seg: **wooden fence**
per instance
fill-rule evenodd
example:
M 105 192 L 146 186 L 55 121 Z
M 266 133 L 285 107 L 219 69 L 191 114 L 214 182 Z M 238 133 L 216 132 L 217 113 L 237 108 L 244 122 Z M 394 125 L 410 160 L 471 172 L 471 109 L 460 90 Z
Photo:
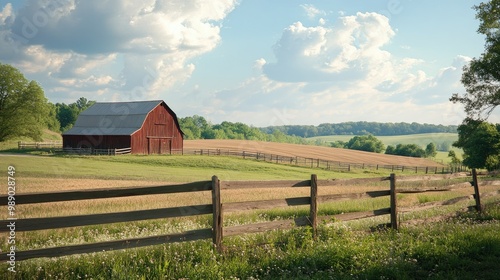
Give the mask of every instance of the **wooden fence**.
M 88 155 L 116 155 L 129 154 L 131 153 L 131 149 L 130 147 L 126 148 L 114 149 L 106 149 L 84 148 L 70 148 L 66 147 L 62 149 L 62 153 L 63 152 L 71 154 Z
M 415 166 L 393 165 L 372 164 L 362 163 L 351 163 L 327 160 L 316 158 L 312 158 L 293 156 L 288 156 L 264 153 L 252 151 L 242 151 L 218 149 L 192 149 L 188 150 L 184 149 L 184 154 L 189 154 L 211 156 L 231 156 L 240 157 L 244 159 L 252 159 L 270 162 L 315 168 L 322 168 L 327 170 L 342 171 L 350 171 L 353 169 L 384 170 L 393 172 L 395 171 L 431 174 L 439 174 L 452 173 L 468 171 L 466 167 L 462 165 L 453 166 Z
M 297 181 L 221 181 L 214 175 L 210 181 L 204 181 L 175 185 L 144 187 L 70 191 L 51 193 L 15 194 L 16 205 L 46 203 L 92 199 L 99 199 L 147 195 L 211 191 L 212 197 L 212 204 L 206 204 L 134 211 L 85 215 L 42 218 L 29 218 L 0 221 L 0 233 L 12 231 L 11 225 L 15 223 L 15 232 L 33 231 L 42 230 L 144 220 L 181 217 L 212 214 L 213 223 L 211 228 L 200 229 L 170 234 L 86 244 L 46 248 L 15 252 L 15 261 L 44 257 L 56 257 L 77 254 L 124 249 L 168 243 L 191 241 L 211 238 L 216 249 L 220 251 L 222 247 L 223 237 L 260 232 L 275 229 L 288 229 L 298 226 L 311 226 L 315 239 L 317 223 L 324 220 L 334 220 L 344 221 L 390 214 L 390 226 L 394 229 L 398 229 L 397 207 L 396 194 L 405 191 L 396 191 L 396 176 L 392 173 L 390 177 L 342 180 L 320 180 L 313 174 L 309 180 Z M 300 205 L 309 205 L 310 210 L 308 216 L 287 220 L 282 220 L 228 227 L 223 227 L 223 214 L 229 212 L 286 207 Z M 310 196 L 260 201 L 233 202 L 222 205 L 221 200 L 221 189 L 278 188 L 293 188 L 306 187 L 310 188 Z M 318 216 L 318 203 L 355 199 L 373 198 L 389 196 L 388 203 L 389 207 L 370 211 L 340 214 L 331 216 Z M 318 185 L 323 187 L 371 183 L 389 181 L 389 189 L 348 194 L 318 195 Z M 480 205 L 477 176 L 474 175 L 477 209 L 481 209 Z M 0 254 L 0 261 L 9 260 L 9 252 Z M 0 200 L 7 201 L 8 195 L 1 195 Z M 411 193 L 437 190 L 419 190 Z M 412 180 L 407 177 L 401 177 L 401 180 Z
M 27 142 L 19 141 L 18 144 L 18 149 L 33 149 L 52 148 L 58 148 L 58 149 L 62 148 L 62 142 L 60 141 L 39 142 Z
M 131 147 L 117 149 L 113 148 L 107 149 L 83 148 L 71 148 L 67 147 L 63 148 L 62 146 L 62 142 L 58 141 L 44 142 L 28 142 L 18 141 L 18 149 L 41 149 L 54 148 L 56 152 L 63 152 L 72 154 L 87 155 L 112 155 L 131 154 Z

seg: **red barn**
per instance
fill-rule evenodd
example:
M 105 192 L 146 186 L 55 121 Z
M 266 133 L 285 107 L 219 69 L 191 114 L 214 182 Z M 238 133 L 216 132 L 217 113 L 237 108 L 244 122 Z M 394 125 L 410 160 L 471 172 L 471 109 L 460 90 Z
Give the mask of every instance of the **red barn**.
M 74 126 L 63 134 L 63 148 L 72 148 L 113 149 L 131 148 L 131 153 L 138 154 L 170 154 L 183 152 L 183 133 L 179 125 L 176 115 L 167 105 L 164 101 L 157 100 L 153 101 L 117 102 L 97 102 L 79 115 Z

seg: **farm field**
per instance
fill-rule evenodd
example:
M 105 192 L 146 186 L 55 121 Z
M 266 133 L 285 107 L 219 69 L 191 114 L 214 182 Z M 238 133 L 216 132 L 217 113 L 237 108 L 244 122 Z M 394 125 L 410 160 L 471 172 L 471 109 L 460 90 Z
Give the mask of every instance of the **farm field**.
M 450 143 L 450 145 L 454 142 L 458 140 L 458 133 L 425 133 L 423 134 L 402 135 L 390 136 L 376 136 L 376 138 L 383 142 L 386 146 L 390 145 L 394 146 L 398 144 L 415 144 L 424 147 L 428 144 L 432 142 L 437 145 L 443 143 Z M 356 135 L 331 135 L 329 136 L 321 136 L 306 138 L 309 140 L 316 140 L 318 139 L 327 142 L 342 141 L 346 142 Z
M 444 165 L 428 159 L 397 156 L 344 149 L 318 146 L 292 144 L 242 140 L 186 140 L 184 143 L 184 150 L 205 149 L 219 149 L 240 151 L 259 152 L 287 156 L 295 156 L 342 162 L 388 165 L 420 166 L 439 167 Z
M 11 279 L 274 279 L 286 277 L 292 279 L 316 279 L 341 278 L 345 279 L 420 278 L 446 279 L 459 277 L 489 279 L 498 273 L 496 265 L 500 259 L 500 238 L 497 233 L 500 228 L 500 209 L 498 195 L 484 199 L 489 211 L 482 218 L 463 211 L 473 203 L 471 199 L 436 208 L 432 207 L 433 203 L 471 194 L 471 187 L 461 187 L 447 193 L 405 194 L 398 195 L 399 204 L 405 212 L 400 216 L 403 227 L 398 233 L 391 231 L 369 232 L 369 228 L 388 221 L 388 216 L 383 216 L 349 222 L 333 222 L 322 224 L 319 229 L 319 239 L 314 242 L 309 227 L 224 238 L 225 252 L 220 255 L 212 247 L 210 240 L 170 244 L 120 251 L 79 255 L 50 259 L 35 259 L 16 263 L 18 271 Z M 214 174 L 225 180 L 249 180 L 308 179 L 311 173 L 317 173 L 319 179 L 388 176 L 387 172 L 337 172 L 226 157 L 176 156 L 13 156 L 1 155 L 0 168 L 6 171 L 8 165 L 15 165 L 19 192 L 49 192 L 81 189 L 155 185 L 177 182 L 207 180 Z M 166 234 L 180 231 L 193 230 L 210 226 L 210 215 L 188 218 L 165 219 L 18 233 L 16 239 L 21 250 Z M 103 213 L 209 203 L 211 198 L 209 193 L 162 195 L 18 206 L 18 218 Z M 291 207 L 287 209 L 250 211 L 224 215 L 224 225 L 230 226 L 292 218 L 304 215 L 308 211 L 307 207 Z M 307 195 L 308 189 L 280 189 L 222 190 L 223 203 L 239 201 L 273 199 Z M 364 211 L 388 206 L 386 197 L 371 200 L 349 201 L 320 204 L 319 215 L 330 215 L 354 211 Z M 319 194 L 324 195 L 387 189 L 387 182 L 377 184 L 319 188 Z M 469 178 L 460 178 L 445 181 L 399 184 L 403 187 L 422 186 L 428 188 L 467 182 Z M 500 186 L 483 184 L 484 192 L 499 190 Z M 1 251 L 7 250 L 6 235 L 0 235 Z M 2 206 L 0 218 L 5 219 L 8 211 Z M 7 265 L 1 264 L 0 270 L 6 271 Z M 480 256 L 481 263 L 474 261 Z M 454 218 L 456 212 L 463 213 Z

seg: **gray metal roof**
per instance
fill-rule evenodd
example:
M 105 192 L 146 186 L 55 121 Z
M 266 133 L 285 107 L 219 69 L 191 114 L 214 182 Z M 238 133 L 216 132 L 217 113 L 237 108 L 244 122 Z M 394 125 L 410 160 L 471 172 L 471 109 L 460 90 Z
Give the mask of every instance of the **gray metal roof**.
M 81 113 L 78 117 L 74 125 L 70 130 L 66 131 L 63 135 L 130 135 L 141 128 L 144 122 L 146 117 L 150 111 L 163 102 L 162 100 L 155 100 L 153 101 L 116 102 L 104 102 L 96 103 Z

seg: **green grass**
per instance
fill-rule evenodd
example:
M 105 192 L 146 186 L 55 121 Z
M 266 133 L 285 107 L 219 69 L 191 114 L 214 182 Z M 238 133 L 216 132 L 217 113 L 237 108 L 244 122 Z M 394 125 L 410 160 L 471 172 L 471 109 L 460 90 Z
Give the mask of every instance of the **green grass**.
M 402 221 L 459 212 L 458 216 L 449 220 L 402 227 L 399 232 L 388 230 L 369 232 L 369 228 L 389 221 L 387 216 L 342 223 L 329 223 L 319 226 L 319 240 L 314 241 L 309 227 L 299 228 L 288 231 L 277 231 L 224 238 L 225 253 L 219 255 L 212 247 L 210 240 L 162 245 L 123 251 L 79 255 L 50 259 L 35 259 L 16 263 L 17 274 L 8 274 L 14 279 L 244 279 L 493 279 L 499 274 L 500 248 L 500 205 L 497 198 L 490 198 L 483 201 L 487 205 L 485 213 L 481 215 L 471 212 L 464 213 L 460 210 L 473 202 L 468 202 L 401 215 Z M 357 177 L 386 176 L 388 172 L 376 173 L 361 171 L 345 173 L 276 164 L 228 157 L 184 156 L 145 156 L 127 155 L 114 157 L 104 156 L 1 156 L 0 168 L 5 171 L 10 163 L 16 167 L 16 177 L 22 182 L 23 176 L 46 178 L 69 178 L 153 180 L 175 182 L 209 180 L 212 175 L 217 175 L 223 180 L 249 180 L 308 179 L 311 173 L 317 173 L 319 179 Z M 155 235 L 209 227 L 211 222 L 210 214 L 192 218 L 166 219 L 20 233 L 16 235 L 20 250 Z M 289 218 L 307 215 L 308 207 L 293 207 L 286 209 L 278 209 L 224 215 L 224 226 Z M 360 211 L 388 207 L 388 198 L 379 198 L 320 204 L 319 215 L 331 215 L 343 212 Z M 427 193 L 417 198 L 419 203 L 447 199 L 448 195 L 437 193 L 437 197 Z M 1 235 L 2 250 L 7 250 L 6 236 Z M 440 182 L 428 182 L 426 187 L 441 187 Z M 0 271 L 7 271 L 7 264 L 1 263 Z M 412 183 L 401 183 L 401 187 L 413 187 Z M 100 205 L 105 212 L 107 205 Z
M 3 156 L 0 165 L 1 170 L 6 170 L 8 165 L 15 165 L 18 176 L 44 177 L 55 178 L 81 178 L 104 179 L 157 180 L 172 182 L 180 182 L 204 180 L 210 180 L 212 175 L 216 175 L 222 180 L 255 180 L 308 179 L 314 172 L 320 179 L 335 178 L 364 177 L 379 176 L 384 173 L 360 171 L 356 172 L 337 172 L 320 169 L 315 169 L 277 164 L 266 162 L 219 156 L 209 157 L 204 156 L 182 155 L 144 156 L 136 155 L 112 156 Z
M 402 228 L 398 231 L 386 230 L 371 232 L 354 230 L 345 224 L 323 225 L 319 227 L 319 239 L 314 241 L 309 228 L 299 228 L 288 231 L 278 231 L 224 238 L 225 249 L 223 254 L 216 253 L 209 240 L 185 243 L 170 244 L 123 251 L 90 254 L 52 259 L 39 259 L 17 262 L 17 273 L 9 275 L 15 279 L 233 279 L 496 279 L 500 270 L 498 263 L 500 259 L 500 203 L 487 205 L 486 214 L 465 213 L 442 222 L 426 223 Z M 6 271 L 7 265 L 2 262 L 0 269 Z

